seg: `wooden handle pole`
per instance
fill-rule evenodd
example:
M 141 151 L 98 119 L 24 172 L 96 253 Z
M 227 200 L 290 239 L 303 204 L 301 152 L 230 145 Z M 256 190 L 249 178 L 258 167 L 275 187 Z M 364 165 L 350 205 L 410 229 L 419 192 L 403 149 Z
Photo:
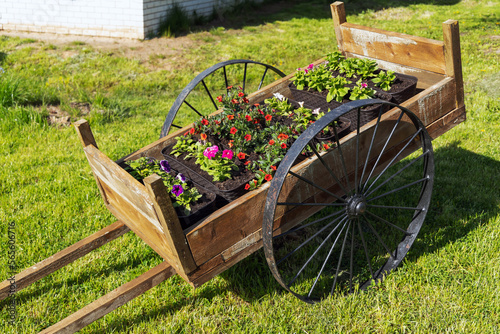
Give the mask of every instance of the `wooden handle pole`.
M 456 84 L 456 108 L 464 107 L 464 95 L 462 69 L 460 44 L 459 23 L 455 20 L 448 20 L 443 23 L 444 50 L 446 69 L 446 76 L 454 77 Z
M 331 9 L 332 17 L 334 24 L 336 37 L 339 50 L 345 55 L 344 53 L 345 53 L 342 33 L 341 29 L 341 25 L 346 22 L 346 16 L 344 4 L 343 2 L 338 1 L 331 4 Z

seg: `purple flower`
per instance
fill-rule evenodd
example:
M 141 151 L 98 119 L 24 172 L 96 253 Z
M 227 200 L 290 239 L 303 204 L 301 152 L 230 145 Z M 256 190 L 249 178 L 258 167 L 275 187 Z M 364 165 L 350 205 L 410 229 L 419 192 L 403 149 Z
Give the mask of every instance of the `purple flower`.
M 215 144 L 214 146 L 206 148 L 203 153 L 208 159 L 212 159 L 217 153 L 219 149 L 218 148 Z
M 182 194 L 184 190 L 182 186 L 180 185 L 174 185 L 172 191 L 173 194 L 178 197 L 178 196 Z
M 186 182 L 186 177 L 181 173 L 180 173 L 175 177 L 178 179 L 182 182 L 184 182 L 182 183 Z
M 230 160 L 233 158 L 233 151 L 231 150 L 224 150 L 222 154 L 222 158 L 226 158 Z
M 168 174 L 171 170 L 171 168 L 168 162 L 169 161 L 163 160 L 161 160 L 160 163 L 160 168 L 161 170 L 167 172 Z

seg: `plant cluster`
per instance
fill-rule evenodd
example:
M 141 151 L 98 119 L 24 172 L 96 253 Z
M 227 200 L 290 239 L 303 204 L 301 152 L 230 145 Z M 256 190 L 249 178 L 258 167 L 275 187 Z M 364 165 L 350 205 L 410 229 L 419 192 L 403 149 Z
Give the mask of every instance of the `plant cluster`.
M 185 159 L 194 158 L 199 167 L 212 176 L 214 181 L 223 181 L 231 177 L 231 173 L 238 170 L 236 163 L 255 174 L 255 179 L 248 183 L 245 188 L 251 190 L 256 188 L 266 181 L 271 180 L 278 165 L 295 139 L 306 129 L 308 125 L 316 121 L 323 114 L 316 110 L 312 110 L 304 107 L 302 103 L 294 107 L 283 95 L 276 93 L 272 98 L 264 100 L 264 104 L 256 104 L 250 105 L 246 95 L 240 87 L 229 86 L 226 95 L 217 97 L 221 107 L 221 112 L 210 117 L 200 119 L 182 136 L 176 137 L 176 143 L 173 147 L 171 153 L 177 157 L 183 154 Z M 318 145 L 318 150 L 325 149 Z
M 173 202 L 173 206 L 184 210 L 184 215 L 189 215 L 191 210 L 191 205 L 199 200 L 202 196 L 196 188 L 188 185 L 186 177 L 181 173 L 175 173 L 170 166 L 167 160 L 158 161 L 152 158 L 142 157 L 138 159 L 126 162 L 127 165 L 125 169 L 135 178 L 141 181 L 145 178 L 153 174 L 159 175 L 162 179 Z
M 355 100 L 368 98 L 374 96 L 375 90 L 368 88 L 367 80 L 371 80 L 376 86 L 385 91 L 389 91 L 396 77 L 393 71 L 389 71 L 379 70 L 376 62 L 368 59 L 349 58 L 345 58 L 340 52 L 336 51 L 327 55 L 324 63 L 318 65 L 310 64 L 305 69 L 299 68 L 292 79 L 293 84 L 300 90 L 316 90 L 320 92 L 324 90 L 328 91 L 326 99 L 328 103 L 334 100 L 341 103 L 348 96 L 350 100 Z M 353 82 L 347 79 L 357 80 L 354 87 L 349 86 Z M 334 72 L 341 74 L 334 77 Z

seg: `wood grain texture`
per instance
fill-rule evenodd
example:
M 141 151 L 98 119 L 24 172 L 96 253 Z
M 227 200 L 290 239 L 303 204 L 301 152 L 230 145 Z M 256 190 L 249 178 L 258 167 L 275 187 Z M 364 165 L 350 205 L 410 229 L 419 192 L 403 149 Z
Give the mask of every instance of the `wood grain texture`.
M 445 49 L 446 73 L 449 77 L 454 77 L 456 85 L 456 108 L 461 108 L 464 104 L 464 94 L 463 81 L 461 57 L 460 40 L 459 25 L 458 21 L 452 20 L 448 20 L 443 23 L 443 33 Z
M 349 23 L 344 23 L 340 27 L 343 43 L 344 51 L 407 66 L 410 66 L 441 74 L 446 74 L 446 67 L 444 57 L 444 46 L 443 42 L 433 40 L 415 36 L 366 27 Z
M 54 325 L 40 332 L 39 334 L 54 334 L 52 333 L 65 334 L 74 333 L 102 317 L 159 284 L 175 274 L 175 270 L 167 263 L 163 262 L 135 279 L 125 284 L 93 302 Z
M 90 252 L 119 237 L 130 230 L 123 222 L 118 221 L 110 225 L 80 241 L 49 257 L 26 269 L 19 274 L 15 275 L 16 291 L 17 292 L 39 280 L 82 257 Z M 0 300 L 5 299 L 9 295 L 10 282 L 6 280 L 0 284 Z
M 164 229 L 166 238 L 173 256 L 177 260 L 184 275 L 196 269 L 196 265 L 188 245 L 180 223 L 177 214 L 174 209 L 170 198 L 160 176 L 155 174 L 144 179 L 144 183 L 152 201 L 153 201 L 158 218 Z
M 346 16 L 344 4 L 343 2 L 338 1 L 331 4 L 331 12 L 337 41 L 338 49 L 345 55 L 345 51 L 343 39 L 343 35 L 340 26 L 346 22 Z

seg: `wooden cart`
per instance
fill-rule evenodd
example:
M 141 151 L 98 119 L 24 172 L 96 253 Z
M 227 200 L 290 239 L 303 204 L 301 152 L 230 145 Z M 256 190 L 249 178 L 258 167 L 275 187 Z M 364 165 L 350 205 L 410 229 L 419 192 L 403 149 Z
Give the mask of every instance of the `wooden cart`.
M 291 230 L 327 205 L 344 207 L 329 215 L 344 220 L 337 238 L 345 227 L 345 237 L 341 248 L 340 260 L 345 249 L 351 249 L 350 273 L 357 262 L 353 261 L 355 227 L 362 219 L 368 202 L 361 197 L 364 177 L 371 179 L 413 152 L 419 149 L 424 175 L 419 184 L 416 208 L 412 211 L 408 226 L 403 228 L 403 236 L 394 249 L 387 250 L 388 260 L 375 272 L 369 259 L 367 261 L 371 277 L 363 288 L 380 278 L 400 263 L 418 233 L 429 204 L 433 178 L 432 149 L 429 142 L 465 120 L 458 22 L 450 20 L 443 23 L 444 42 L 350 24 L 346 20 L 343 3 L 337 2 L 331 5 L 332 14 L 339 48 L 345 56 L 375 59 L 380 68 L 417 76 L 419 93 L 399 106 L 386 104 L 390 110 L 338 141 L 336 149 L 296 160 L 318 130 L 349 110 L 362 107 L 370 102 L 356 101 L 333 111 L 317 122 L 316 130 L 313 125 L 298 139 L 278 168 L 274 180 L 228 204 L 186 230 L 182 229 L 160 177 L 154 175 L 145 179 L 142 185 L 121 167 L 122 162 L 146 156 L 161 159 L 161 150 L 186 129 L 181 129 L 115 162 L 99 150 L 87 121 L 76 122 L 75 126 L 105 204 L 119 221 L 16 275 L 17 290 L 21 289 L 108 242 L 132 230 L 166 261 L 139 277 L 104 296 L 41 333 L 72 333 L 84 327 L 175 274 L 179 275 L 194 287 L 201 285 L 264 246 L 267 260 L 274 275 L 283 286 L 301 298 L 310 301 L 310 296 L 292 288 L 284 279 L 276 261 L 274 247 L 283 248 L 283 244 L 273 245 L 273 235 L 284 236 L 284 244 L 302 235 L 296 230 Z M 288 84 L 292 74 L 274 82 L 249 96 L 251 101 L 261 101 L 277 92 L 290 97 Z M 360 227 L 359 236 L 365 250 L 368 237 L 379 238 L 377 231 L 363 231 Z M 6 280 L 1 287 L 1 299 L 7 297 L 10 284 Z M 349 229 L 352 234 L 352 244 L 345 246 Z M 339 262 L 334 279 L 340 281 Z M 384 135 L 378 141 L 376 134 Z

